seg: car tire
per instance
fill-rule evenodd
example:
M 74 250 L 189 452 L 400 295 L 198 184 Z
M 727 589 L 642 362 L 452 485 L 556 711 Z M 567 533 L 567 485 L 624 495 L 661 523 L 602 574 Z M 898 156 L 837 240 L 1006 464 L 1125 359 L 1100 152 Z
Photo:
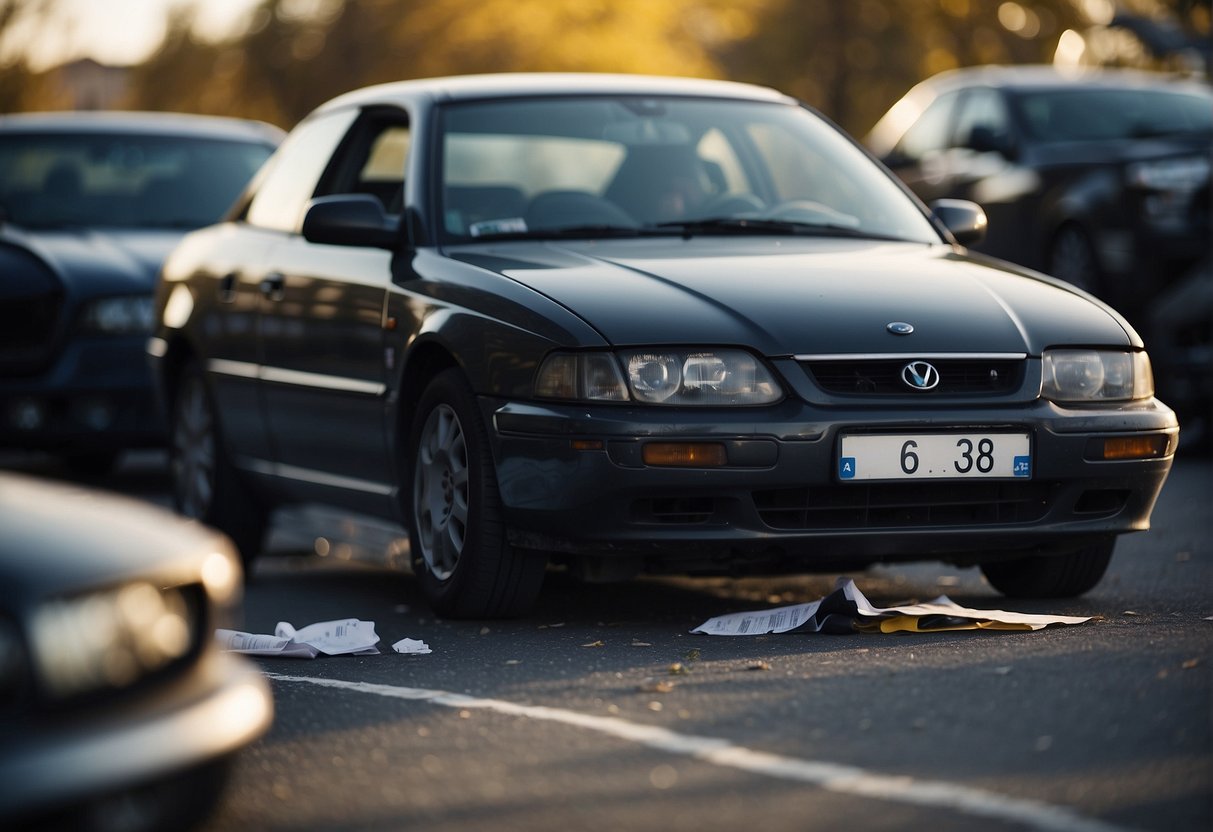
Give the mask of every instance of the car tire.
M 233 539 L 247 570 L 262 546 L 267 525 L 267 514 L 230 461 L 224 446 L 218 414 L 200 369 L 194 364 L 189 364 L 182 373 L 177 384 L 171 415 L 170 467 L 175 508 L 179 513 L 216 527 Z
M 1034 556 L 984 563 L 980 568 L 990 584 L 1002 594 L 1010 597 L 1065 598 L 1080 596 L 1095 587 L 1103 577 L 1112 557 L 1115 539 L 1111 537 L 1068 554 Z
M 1101 270 L 1098 259 L 1088 234 L 1078 225 L 1071 223 L 1060 228 L 1053 240 L 1049 254 L 1049 274 L 1089 293 L 1098 295 L 1101 290 Z
M 410 484 L 407 500 L 411 554 L 414 571 L 433 610 L 440 616 L 454 618 L 507 618 L 524 614 L 531 608 L 541 588 L 547 561 L 542 554 L 518 549 L 508 544 L 501 516 L 500 498 L 487 433 L 473 395 L 459 371 L 450 368 L 436 375 L 422 393 L 407 444 L 406 475 Z

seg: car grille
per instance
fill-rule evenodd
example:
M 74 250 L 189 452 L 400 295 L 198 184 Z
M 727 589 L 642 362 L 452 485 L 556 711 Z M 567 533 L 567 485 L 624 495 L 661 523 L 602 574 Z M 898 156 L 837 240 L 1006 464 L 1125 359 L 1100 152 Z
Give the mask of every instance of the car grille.
M 1005 394 L 1017 390 L 1023 383 L 1026 363 L 1024 359 L 987 358 L 931 359 L 930 363 L 938 370 L 940 379 L 937 387 L 928 391 L 913 389 L 902 380 L 902 372 L 908 362 L 907 358 L 854 360 L 832 358 L 804 360 L 800 363 L 819 387 L 831 394 L 866 396 L 976 396 Z
M 959 527 L 1028 523 L 1042 519 L 1048 510 L 1056 485 L 1048 482 L 986 482 L 940 483 L 916 482 L 911 484 L 862 484 L 770 490 L 753 492 L 754 503 L 763 522 L 771 528 L 804 530 L 945 527 Z
M 41 264 L 24 251 L 6 247 L 0 251 L 4 256 L 5 269 L 11 269 L 0 286 L 0 376 L 28 375 L 41 371 L 49 364 L 55 347 L 56 329 L 63 300 L 61 285 Z

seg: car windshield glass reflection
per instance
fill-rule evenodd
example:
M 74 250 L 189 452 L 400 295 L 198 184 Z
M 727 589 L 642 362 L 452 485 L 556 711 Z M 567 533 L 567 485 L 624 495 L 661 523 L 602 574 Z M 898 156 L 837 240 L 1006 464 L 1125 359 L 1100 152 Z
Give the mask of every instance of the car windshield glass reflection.
M 599 237 L 726 233 L 798 234 L 807 232 L 936 243 L 941 240 L 917 207 L 842 134 L 805 110 L 786 104 L 678 98 L 621 98 L 589 97 L 449 105 L 444 112 L 442 212 L 444 237 L 451 242 L 477 239 Z
M 219 220 L 269 154 L 269 146 L 243 142 L 134 135 L 24 135 L 0 137 L 0 201 L 6 221 L 29 228 L 81 227 L 194 228 Z
M 1213 101 L 1205 96 L 1149 90 L 1122 90 L 1088 89 L 1039 92 L 1022 95 L 1019 102 L 1029 134 L 1037 140 L 1058 142 L 1127 139 L 1171 135 L 1213 133 Z

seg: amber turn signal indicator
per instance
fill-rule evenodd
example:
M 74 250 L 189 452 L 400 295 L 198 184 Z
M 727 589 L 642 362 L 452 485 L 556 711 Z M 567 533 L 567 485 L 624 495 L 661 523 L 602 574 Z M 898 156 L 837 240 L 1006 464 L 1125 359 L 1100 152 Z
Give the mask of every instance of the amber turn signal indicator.
M 724 445 L 719 443 L 648 443 L 643 446 L 642 457 L 644 464 L 652 466 L 691 467 L 719 467 L 727 464 L 727 457 Z
M 1163 434 L 1144 437 L 1129 437 L 1109 438 L 1104 441 L 1103 459 L 1110 460 L 1145 459 L 1163 457 L 1166 452 L 1169 438 Z

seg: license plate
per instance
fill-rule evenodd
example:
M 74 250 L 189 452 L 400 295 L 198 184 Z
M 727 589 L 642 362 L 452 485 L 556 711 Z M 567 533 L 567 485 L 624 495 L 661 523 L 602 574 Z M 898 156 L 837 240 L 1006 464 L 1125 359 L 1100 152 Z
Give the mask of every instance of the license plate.
M 838 475 L 840 480 L 987 479 L 1026 479 L 1031 477 L 1032 468 L 1030 434 L 1024 433 L 953 432 L 947 433 L 881 435 L 851 434 L 841 436 Z

